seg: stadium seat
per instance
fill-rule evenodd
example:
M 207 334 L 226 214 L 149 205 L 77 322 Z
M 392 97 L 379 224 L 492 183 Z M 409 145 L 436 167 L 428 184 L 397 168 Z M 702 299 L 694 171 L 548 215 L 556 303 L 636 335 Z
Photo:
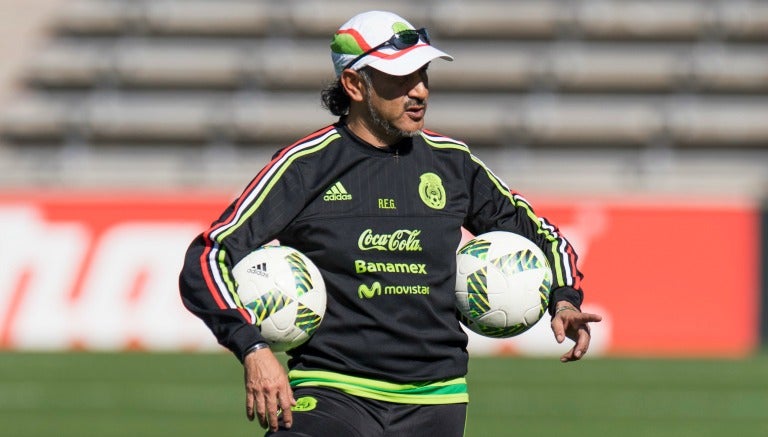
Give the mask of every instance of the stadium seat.
M 438 34 L 452 37 L 492 39 L 519 38 L 539 38 L 556 36 L 561 25 L 568 17 L 568 5 L 562 2 L 543 0 L 539 1 L 527 0 L 505 4 L 497 1 L 459 2 L 455 1 L 435 2 L 429 16 L 431 20 L 430 25 Z
M 69 34 L 121 34 L 144 33 L 193 35 L 230 35 L 234 34 L 261 35 L 268 31 L 271 18 L 269 2 L 261 1 L 233 0 L 210 1 L 200 0 L 171 0 L 145 1 L 111 0 L 78 0 L 69 2 L 68 6 L 63 8 L 55 26 L 58 31 Z
M 742 101 L 732 98 L 722 101 L 716 101 L 705 105 L 698 102 L 677 102 L 669 115 L 669 129 L 674 142 L 680 146 L 695 146 L 699 147 L 708 146 L 728 148 L 738 146 L 753 146 L 765 150 L 768 143 L 768 104 L 764 101 Z
M 332 34 L 353 14 L 368 10 L 379 10 L 384 9 L 394 11 L 409 19 L 416 26 L 426 26 L 431 15 L 430 11 L 432 3 L 427 4 L 405 0 L 388 0 L 384 8 L 381 1 L 361 0 L 299 0 L 292 2 L 287 2 L 276 9 L 274 13 L 283 15 L 290 32 L 296 36 L 321 38 L 325 41 L 330 41 Z
M 241 72 L 240 64 L 246 53 L 236 46 L 220 46 L 214 47 L 159 44 L 154 46 L 138 45 L 130 45 L 120 48 L 114 53 L 113 70 L 116 74 L 120 84 L 148 86 L 184 87 L 188 86 L 203 87 L 235 87 L 240 84 Z
M 761 147 L 768 142 L 768 105 L 747 97 L 698 99 L 684 102 L 662 96 L 635 98 L 629 95 L 598 98 L 586 96 L 525 98 L 469 94 L 434 97 L 430 115 L 430 127 L 449 135 L 461 137 L 478 146 L 502 146 L 512 144 L 547 145 L 617 145 L 642 146 L 666 135 L 683 145 L 728 146 L 735 144 Z M 180 93 L 160 96 L 149 93 L 138 96 L 96 95 L 76 103 L 77 111 L 70 111 L 71 102 L 66 99 L 47 101 L 38 96 L 18 102 L 8 114 L 2 127 L 6 135 L 33 141 L 57 138 L 64 139 L 74 131 L 93 141 L 204 142 L 219 136 L 235 141 L 257 141 L 269 144 L 284 143 L 335 120 L 319 107 L 319 94 L 305 93 L 240 93 L 235 100 L 220 93 L 190 96 Z
M 311 90 L 318 92 L 324 85 L 335 77 L 329 49 L 329 42 L 314 39 L 303 42 L 289 39 L 280 39 L 266 42 L 255 48 L 249 57 L 243 60 L 244 75 L 254 81 L 260 84 L 263 88 L 273 90 Z
M 116 0 L 109 1 L 103 0 L 76 0 L 67 2 L 66 7 L 61 7 L 53 25 L 54 30 L 62 33 L 73 34 L 97 35 L 108 34 L 119 34 L 139 21 L 142 12 L 135 6 L 139 4 Z
M 558 86 L 566 90 L 618 91 L 648 91 L 673 89 L 687 76 L 689 51 L 687 47 L 676 47 L 670 48 L 656 44 L 652 45 L 636 45 L 629 51 L 625 45 L 613 43 L 608 45 L 594 45 L 586 47 L 582 44 L 564 45 L 556 48 L 551 55 L 551 75 Z
M 455 61 L 430 68 L 431 97 L 428 120 L 430 129 L 465 140 L 473 147 L 497 152 L 509 168 L 515 164 L 502 158 L 505 151 L 523 160 L 527 154 L 541 156 L 558 166 L 557 152 L 590 157 L 603 175 L 581 180 L 584 186 L 618 182 L 630 156 L 661 150 L 674 158 L 701 151 L 744 154 L 749 163 L 768 154 L 768 2 L 754 0 L 437 0 L 414 1 L 335 0 L 70 0 L 54 18 L 48 39 L 40 42 L 21 78 L 23 86 L 0 112 L 0 141 L 36 156 L 33 145 L 68 150 L 74 142 L 97 159 L 101 150 L 157 150 L 166 164 L 158 165 L 158 180 L 165 180 L 160 171 L 173 171 L 172 156 L 162 148 L 218 150 L 217 165 L 244 172 L 236 156 L 246 152 L 265 153 L 335 119 L 320 107 L 319 89 L 334 78 L 328 47 L 331 33 L 355 11 L 386 8 L 406 16 L 415 25 L 428 27 L 437 46 L 454 55 Z M 668 166 L 690 176 L 706 166 L 687 171 L 680 162 Z M 119 159 L 105 155 L 104 165 L 119 169 Z M 665 174 L 665 183 L 683 187 L 673 174 Z M 753 185 L 754 177 L 746 175 L 740 180 Z M 617 154 L 609 158 L 602 158 L 607 149 Z
M 48 139 L 54 142 L 63 140 L 67 134 L 67 130 L 74 125 L 80 110 L 79 108 L 68 108 L 66 100 L 52 101 L 44 96 L 36 95 L 27 95 L 21 98 L 17 98 L 10 102 L 0 118 L 0 132 L 6 137 L 26 141 L 30 140 L 39 141 L 43 139 Z
M 732 0 L 730 1 L 722 1 L 717 4 L 718 18 L 718 31 L 728 37 L 739 39 L 759 40 L 763 41 L 768 40 L 768 3 L 761 1 L 749 0 L 745 1 L 741 0 Z
M 758 45 L 732 50 L 713 44 L 669 44 L 651 43 L 635 44 L 630 52 L 620 43 L 552 44 L 540 42 L 509 43 L 472 41 L 468 42 L 450 41 L 446 49 L 456 57 L 454 63 L 433 68 L 432 85 L 441 92 L 469 90 L 486 91 L 518 91 L 533 90 L 543 85 L 565 90 L 584 92 L 671 91 L 689 83 L 704 90 L 741 92 L 763 90 L 768 86 L 768 59 Z M 326 42 L 314 39 L 304 42 L 283 38 L 249 44 L 207 40 L 193 44 L 175 39 L 152 43 L 134 40 L 118 41 L 108 44 L 93 42 L 74 43 L 69 41 L 49 46 L 34 57 L 25 75 L 31 82 L 49 87 L 97 87 L 109 82 L 117 86 L 188 88 L 234 88 L 257 85 L 270 90 L 290 89 L 315 90 L 333 78 Z
M 269 2 L 261 1 L 237 0 L 212 1 L 200 0 L 157 0 L 145 2 L 145 19 L 147 30 L 151 33 L 163 34 L 200 35 L 240 35 L 259 36 L 267 34 L 272 27 L 273 15 L 270 11 L 276 9 L 275 5 Z
M 65 42 L 50 45 L 37 52 L 32 58 L 24 74 L 27 80 L 31 81 L 33 85 L 42 85 L 50 87 L 91 87 L 97 84 L 101 78 L 112 70 L 112 59 L 108 46 Z
M 624 1 L 606 0 L 587 0 L 579 3 L 575 15 L 575 26 L 582 35 L 595 38 L 632 39 L 697 39 L 711 23 L 712 18 L 706 3 L 695 0 L 628 0 Z
M 416 4 L 403 0 L 392 0 L 387 3 L 387 8 L 409 17 L 413 24 L 427 26 L 439 35 L 458 38 L 502 39 L 509 38 L 558 38 L 565 35 L 612 39 L 696 39 L 711 30 L 730 37 L 768 40 L 768 4 L 753 0 L 720 0 L 709 2 L 693 0 L 584 0 L 577 2 L 562 0 L 529 0 L 429 1 Z M 144 32 L 173 35 L 230 35 L 263 36 L 269 33 L 287 35 L 326 37 L 353 11 L 382 8 L 381 2 L 345 0 L 299 0 L 277 3 L 266 0 L 168 0 L 143 1 L 122 0 L 71 0 L 62 11 L 54 26 L 60 32 L 78 34 L 113 34 Z
M 703 49 L 696 52 L 693 60 L 694 64 L 691 70 L 691 74 L 700 88 L 707 90 L 713 90 L 729 92 L 765 92 L 768 88 L 768 52 L 764 47 L 756 46 L 736 51 L 726 51 L 721 48 Z
M 610 144 L 621 145 L 641 145 L 658 135 L 663 125 L 663 118 L 652 102 L 637 101 L 630 98 L 614 98 L 610 100 L 578 97 L 571 99 L 559 99 L 535 101 L 527 111 L 526 127 L 533 142 L 548 144 L 576 144 L 597 146 Z

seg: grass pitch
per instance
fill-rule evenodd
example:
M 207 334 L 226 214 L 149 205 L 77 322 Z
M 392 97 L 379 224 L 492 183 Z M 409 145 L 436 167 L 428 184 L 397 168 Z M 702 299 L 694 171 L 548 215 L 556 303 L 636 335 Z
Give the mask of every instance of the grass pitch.
M 601 436 L 605 435 L 669 437 L 704 436 L 768 436 L 768 356 L 762 355 L 746 360 L 710 360 L 586 359 L 578 363 L 560 364 L 557 359 L 497 358 L 472 358 L 469 368 L 470 404 L 466 437 L 563 435 L 576 436 Z M 4 436 L 186 436 L 256 436 L 264 434 L 256 423 L 245 420 L 241 366 L 229 354 L 36 354 L 0 352 L 0 434 Z

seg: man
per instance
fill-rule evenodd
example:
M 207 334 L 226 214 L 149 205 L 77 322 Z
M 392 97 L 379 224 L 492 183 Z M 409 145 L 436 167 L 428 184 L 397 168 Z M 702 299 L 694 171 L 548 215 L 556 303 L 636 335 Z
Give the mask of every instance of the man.
M 423 129 L 429 94 L 427 68 L 434 59 L 453 60 L 449 55 L 433 47 L 425 30 L 418 30 L 396 14 L 374 11 L 355 15 L 336 32 L 331 45 L 337 80 L 323 92 L 323 104 L 341 120 L 281 150 L 257 175 L 241 196 L 190 246 L 180 280 L 183 303 L 205 321 L 221 344 L 233 351 L 244 364 L 247 417 L 257 419 L 274 436 L 462 436 L 466 413 L 467 338 L 456 319 L 454 306 L 455 252 L 460 242 L 462 226 L 476 234 L 492 230 L 514 231 L 536 242 L 548 255 L 555 277 L 551 299 L 552 328 L 559 343 L 567 336 L 576 343 L 560 360 L 578 360 L 587 352 L 590 338 L 588 323 L 600 321 L 600 316 L 579 312 L 582 297 L 575 253 L 556 228 L 536 215 L 525 200 L 512 192 L 458 141 Z M 290 353 L 288 375 L 254 326 L 243 315 L 231 295 L 235 292 L 230 268 L 251 251 L 273 239 L 304 252 L 318 266 L 325 280 L 329 300 L 324 320 L 310 340 Z M 370 262 L 415 264 L 421 268 L 397 272 L 371 271 L 364 267 Z M 375 286 L 418 286 L 419 294 L 361 293 Z M 409 244 L 375 247 L 365 242 L 368 236 L 382 241 L 408 237 Z M 345 196 L 325 196 L 333 186 L 344 188 Z

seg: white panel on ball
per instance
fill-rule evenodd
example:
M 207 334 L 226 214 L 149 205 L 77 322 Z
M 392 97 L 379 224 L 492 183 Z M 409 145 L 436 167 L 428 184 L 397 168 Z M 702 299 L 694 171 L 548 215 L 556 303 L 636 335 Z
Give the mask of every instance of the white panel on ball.
M 552 273 L 546 257 L 541 249 L 528 239 L 515 233 L 500 231 L 493 231 L 476 236 L 459 249 L 457 254 L 456 305 L 462 323 L 473 331 L 484 336 L 496 338 L 505 338 L 519 335 L 532 327 L 543 315 L 547 309 L 552 278 Z
M 254 323 L 260 327 L 262 336 L 269 342 L 273 350 L 280 351 L 290 350 L 306 342 L 320 325 L 326 309 L 326 288 L 321 274 L 312 261 L 300 252 L 287 246 L 262 246 L 249 254 L 237 263 L 232 271 L 237 284 L 237 293 L 242 305 L 251 312 Z

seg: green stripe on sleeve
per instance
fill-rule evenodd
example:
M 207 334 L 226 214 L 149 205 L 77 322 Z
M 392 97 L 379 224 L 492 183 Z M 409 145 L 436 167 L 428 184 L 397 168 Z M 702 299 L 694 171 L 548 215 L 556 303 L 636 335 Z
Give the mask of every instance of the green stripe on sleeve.
M 514 196 L 480 159 L 474 156 L 466 145 L 459 143 L 448 142 L 444 143 L 431 140 L 427 136 L 422 135 L 425 141 L 431 146 L 436 148 L 461 150 L 469 154 L 472 160 L 484 169 L 489 178 L 500 192 L 512 202 L 516 207 L 521 207 L 526 211 L 526 215 L 534 222 L 537 228 L 537 233 L 544 235 L 547 240 L 551 242 L 552 247 L 551 251 L 553 258 L 556 281 L 559 286 L 563 286 L 567 284 L 564 274 L 561 257 L 558 247 L 559 239 L 549 231 L 541 226 L 539 218 L 533 211 L 530 205 L 521 200 L 515 199 Z
M 256 198 L 235 224 L 231 225 L 223 232 L 214 238 L 220 245 L 223 240 L 234 232 L 244 224 L 255 212 L 261 205 L 268 194 L 286 170 L 296 159 L 316 152 L 326 147 L 332 142 L 341 137 L 339 134 L 334 134 L 325 139 L 322 143 L 296 153 L 280 164 L 279 168 Z M 226 284 L 229 293 L 233 298 L 238 306 L 242 306 L 238 296 L 227 265 L 225 251 L 222 245 L 217 256 L 217 263 L 222 277 Z
M 340 134 L 334 134 L 325 139 L 322 143 L 296 153 L 282 163 L 276 173 L 272 176 L 267 184 L 247 210 L 239 219 L 236 223 L 216 237 L 217 241 L 220 242 L 230 235 L 246 222 L 253 213 L 257 210 L 276 183 L 285 172 L 288 167 L 297 159 L 321 150 L 340 137 Z

